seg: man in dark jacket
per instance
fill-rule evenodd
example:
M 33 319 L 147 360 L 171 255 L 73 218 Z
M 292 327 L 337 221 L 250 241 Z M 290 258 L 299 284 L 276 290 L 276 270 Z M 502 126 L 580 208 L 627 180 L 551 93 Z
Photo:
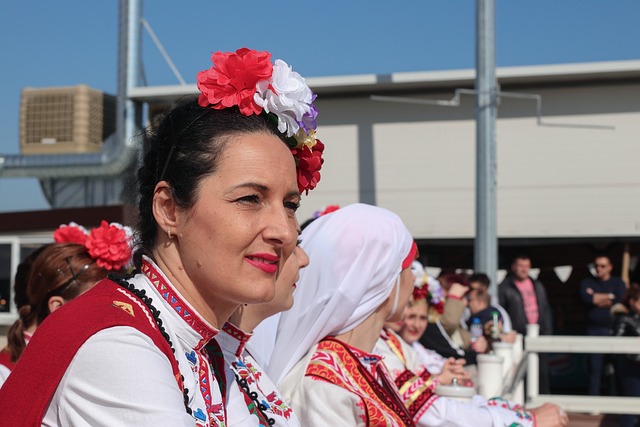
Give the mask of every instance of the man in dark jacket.
M 612 265 L 610 259 L 606 256 L 597 256 L 594 260 L 596 275 L 583 279 L 580 285 L 580 298 L 588 306 L 587 321 L 587 336 L 609 336 L 613 323 L 613 318 L 610 312 L 612 305 L 622 302 L 626 289 L 625 283 L 618 277 L 612 276 Z M 591 353 L 589 357 L 589 385 L 588 394 L 593 395 L 600 395 L 602 375 L 605 363 L 605 354 Z
M 527 332 L 527 324 L 539 324 L 539 335 L 552 335 L 552 326 L 551 311 L 544 286 L 537 280 L 533 280 L 529 275 L 531 267 L 531 259 L 526 255 L 519 255 L 513 261 L 511 268 L 511 273 L 499 286 L 498 291 L 499 303 L 507 312 L 511 319 L 513 330 L 525 336 Z M 548 370 L 545 354 L 540 354 L 540 377 L 539 390 L 541 394 L 549 394 L 549 383 Z

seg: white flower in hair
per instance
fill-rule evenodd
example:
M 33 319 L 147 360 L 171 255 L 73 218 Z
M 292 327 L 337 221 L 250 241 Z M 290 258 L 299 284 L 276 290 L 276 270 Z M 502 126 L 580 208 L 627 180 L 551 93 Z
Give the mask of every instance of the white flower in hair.
M 411 270 L 414 276 L 414 287 L 419 288 L 423 286 L 425 282 L 426 274 L 423 266 L 418 260 L 414 260 L 411 265 Z
M 292 136 L 297 133 L 304 116 L 311 113 L 311 106 L 314 98 L 311 90 L 306 83 L 304 79 L 285 62 L 278 59 L 273 66 L 273 73 L 270 80 L 264 80 L 257 83 L 257 92 L 254 96 L 254 101 L 263 108 L 265 112 L 275 114 L 278 119 L 278 130 L 288 136 Z

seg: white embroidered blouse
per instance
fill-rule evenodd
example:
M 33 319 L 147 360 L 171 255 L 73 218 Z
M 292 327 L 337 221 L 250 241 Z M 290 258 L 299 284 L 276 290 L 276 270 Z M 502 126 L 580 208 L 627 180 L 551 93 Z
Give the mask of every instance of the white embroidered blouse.
M 178 386 L 169 361 L 148 336 L 131 327 L 122 326 L 105 329 L 95 334 L 82 345 L 69 366 L 56 391 L 43 420 L 43 426 L 110 426 L 127 425 L 160 427 L 193 426 L 201 427 L 220 426 L 225 425 L 225 412 L 224 403 L 218 380 L 213 372 L 205 346 L 219 331 L 204 320 L 178 292 L 152 261 L 144 258 L 142 272 L 128 281 L 152 298 L 154 307 L 160 311 L 159 317 L 173 346 L 180 371 L 184 378 L 184 386 L 188 391 L 188 405 L 193 414 L 186 413 L 183 394 Z M 137 298 L 133 303 L 140 304 Z
M 246 344 L 252 335 L 245 332 L 230 323 L 226 323 L 216 338 L 222 350 L 225 360 L 232 373 L 228 380 L 235 383 L 234 376 L 246 381 L 249 393 L 257 392 L 257 400 L 266 407 L 263 414 L 275 421 L 274 426 L 287 427 L 299 427 L 300 423 L 290 407 L 285 403 L 276 387 L 264 371 L 246 349 Z M 255 412 L 251 398 L 240 387 L 230 387 L 227 401 L 228 409 L 228 426 L 262 426 L 264 423 Z
M 414 421 L 418 427 L 436 426 L 457 427 L 475 426 L 480 427 L 534 427 L 535 423 L 532 415 L 522 407 L 512 402 L 497 398 L 488 400 L 476 394 L 470 404 L 443 397 L 439 397 L 415 413 Z M 390 341 L 382 337 L 377 341 L 374 351 L 382 356 L 387 369 L 395 375 L 399 375 L 407 369 L 417 374 L 416 379 L 425 371 L 425 367 L 421 365 L 419 356 L 411 346 L 405 342 L 396 334 L 387 330 L 386 333 L 393 334 L 401 344 L 400 350 L 403 356 L 399 355 L 397 349 L 390 346 Z M 415 393 L 400 393 L 405 397 L 416 398 Z M 404 387 L 400 386 L 401 392 Z

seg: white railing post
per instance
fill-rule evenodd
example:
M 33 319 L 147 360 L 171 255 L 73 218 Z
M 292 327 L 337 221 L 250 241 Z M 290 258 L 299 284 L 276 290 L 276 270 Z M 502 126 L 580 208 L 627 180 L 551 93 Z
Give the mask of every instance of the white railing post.
M 511 343 L 501 342 L 493 342 L 493 348 L 494 354 L 503 358 L 502 373 L 503 382 L 508 383 L 512 377 L 513 367 L 513 346 Z
M 527 400 L 533 399 L 539 395 L 539 357 L 537 352 L 529 352 L 528 356 L 527 383 Z M 534 338 L 539 336 L 539 324 L 527 324 L 527 338 Z
M 478 379 L 478 394 L 488 399 L 494 397 L 500 396 L 502 391 L 502 365 L 504 361 L 502 357 L 492 354 L 479 354 L 477 357 Z
M 523 357 L 523 346 L 524 342 L 522 334 L 517 333 L 513 348 L 513 353 L 514 365 L 518 366 L 520 362 Z M 525 401 L 524 385 L 524 381 L 522 380 L 517 384 L 511 399 L 517 404 L 524 405 Z

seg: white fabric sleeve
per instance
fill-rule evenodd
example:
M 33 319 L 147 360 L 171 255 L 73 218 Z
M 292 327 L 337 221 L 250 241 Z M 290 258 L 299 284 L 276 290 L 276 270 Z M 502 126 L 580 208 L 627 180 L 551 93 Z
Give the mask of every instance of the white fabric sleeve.
M 131 327 L 119 326 L 103 330 L 88 339 L 79 349 L 63 377 L 56 391 L 43 420 L 43 426 L 155 426 L 194 426 L 196 420 L 186 413 L 181 392 L 174 378 L 170 362 L 149 337 Z
M 6 366 L 2 365 L 0 365 L 0 387 L 1 387 L 8 377 L 11 372 Z
M 356 427 L 365 427 L 364 416 L 364 412 L 361 408 L 361 399 L 343 388 L 327 382 L 305 377 L 300 387 L 295 390 L 289 402 L 297 416 L 302 426 L 316 427 L 333 426 Z
M 497 406 L 489 406 L 486 400 L 477 395 L 470 404 L 443 397 L 441 397 L 435 401 L 417 422 L 418 427 L 466 427 L 470 426 L 479 427 L 494 427 L 513 426 L 534 427 L 533 419 L 521 416 L 521 414 L 515 411 Z

